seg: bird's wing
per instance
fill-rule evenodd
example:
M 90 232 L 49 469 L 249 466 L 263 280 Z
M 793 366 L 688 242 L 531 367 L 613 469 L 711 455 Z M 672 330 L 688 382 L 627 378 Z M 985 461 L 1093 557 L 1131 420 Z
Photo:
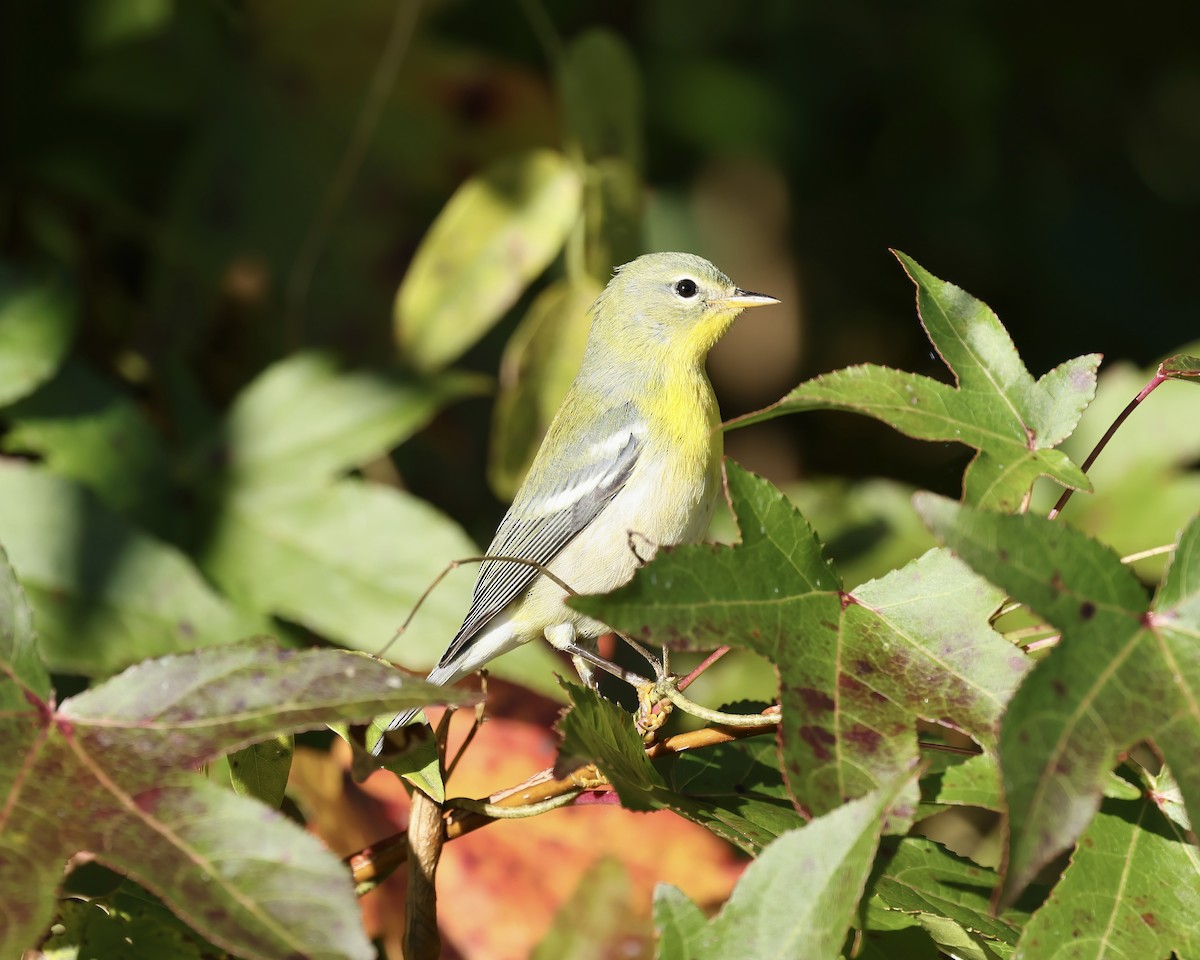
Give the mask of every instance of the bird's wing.
M 626 404 L 597 419 L 586 436 L 555 451 L 562 462 L 577 465 L 553 484 L 540 483 L 536 480 L 539 464 L 535 464 L 528 479 L 501 523 L 488 551 L 488 556 L 517 558 L 545 566 L 600 513 L 627 481 L 643 447 L 644 429 L 631 404 Z M 454 661 L 471 642 L 479 630 L 525 590 L 541 572 L 529 563 L 489 560 L 482 563 L 465 620 L 439 662 L 441 668 Z

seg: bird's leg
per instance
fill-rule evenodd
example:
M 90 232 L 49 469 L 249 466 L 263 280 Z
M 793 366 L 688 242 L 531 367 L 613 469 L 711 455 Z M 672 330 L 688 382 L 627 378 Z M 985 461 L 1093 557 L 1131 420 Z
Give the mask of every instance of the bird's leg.
M 661 661 L 649 650 L 627 635 L 618 632 L 617 635 L 649 663 L 657 679 L 661 680 L 667 673 L 666 661 L 666 647 L 662 648 L 664 655 Z
M 553 647 L 570 655 L 578 673 L 585 684 L 595 689 L 594 668 L 603 670 L 634 686 L 649 683 L 645 678 L 601 657 L 593 650 L 588 649 L 578 643 L 574 625 L 568 622 L 547 627 L 544 632 L 546 638 Z

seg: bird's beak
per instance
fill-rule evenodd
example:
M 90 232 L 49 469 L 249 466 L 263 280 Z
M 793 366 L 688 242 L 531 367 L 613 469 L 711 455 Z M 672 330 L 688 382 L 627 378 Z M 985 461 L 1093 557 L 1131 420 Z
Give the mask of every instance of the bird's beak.
M 714 301 L 724 306 L 742 308 L 748 308 L 779 303 L 778 299 L 768 295 L 735 289 L 734 295 L 727 297 Z

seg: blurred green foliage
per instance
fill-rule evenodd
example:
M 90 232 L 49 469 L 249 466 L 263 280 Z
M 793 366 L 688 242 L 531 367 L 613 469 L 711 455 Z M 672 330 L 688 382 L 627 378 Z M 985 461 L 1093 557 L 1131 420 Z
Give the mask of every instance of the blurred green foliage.
M 1144 363 L 1189 338 L 1196 328 L 1200 146 L 1200 11 L 1188 4 L 1163 4 L 1150 15 L 1122 19 L 1060 7 L 1039 11 L 949 3 L 804 5 L 771 0 L 746 11 L 712 0 L 605 4 L 444 2 L 415 5 L 368 0 L 350 6 L 261 0 L 98 2 L 91 0 L 13 0 L 0 11 L 0 256 L 11 265 L 59 269 L 74 278 L 82 306 L 81 348 L 97 372 L 132 382 L 142 403 L 182 442 L 204 430 L 233 394 L 270 361 L 300 346 L 330 347 L 353 364 L 378 361 L 393 351 L 388 317 L 397 286 L 430 222 L 463 178 L 516 151 L 574 143 L 594 165 L 608 209 L 625 211 L 587 267 L 594 276 L 644 248 L 681 247 L 712 257 L 742 282 L 785 295 L 803 332 L 776 379 L 754 383 L 766 335 L 751 345 L 751 360 L 716 365 L 727 414 L 762 404 L 808 375 L 867 358 L 924 373 L 938 369 L 896 298 L 897 273 L 884 248 L 899 246 L 992 303 L 1025 351 L 1036 376 L 1061 357 L 1091 350 Z M 782 457 L 747 448 L 742 457 L 784 481 L 799 473 L 877 473 L 881 453 L 904 479 L 950 491 L 963 462 L 958 449 L 931 456 L 866 421 L 829 413 L 776 428 L 792 452 Z M 500 508 L 483 487 L 488 405 L 474 402 L 446 416 L 442 431 L 401 455 L 405 480 L 485 538 Z M 602 79 L 617 106 L 581 122 L 577 77 Z M 494 374 L 505 332 L 497 331 L 465 358 L 468 365 Z M 605 161 L 606 154 L 631 162 L 635 184 Z M 425 470 L 432 444 L 454 469 Z

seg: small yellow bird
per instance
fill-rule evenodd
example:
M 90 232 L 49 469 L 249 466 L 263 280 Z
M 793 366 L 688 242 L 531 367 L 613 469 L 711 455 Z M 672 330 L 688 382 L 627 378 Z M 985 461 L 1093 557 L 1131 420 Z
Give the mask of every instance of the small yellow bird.
M 592 322 L 582 363 L 511 506 L 496 533 L 481 566 L 465 620 L 428 679 L 437 684 L 453 683 L 521 644 L 541 637 L 572 656 L 586 680 L 596 637 L 609 630 L 603 623 L 568 608 L 564 589 L 536 568 L 540 564 L 579 594 L 604 594 L 626 583 L 659 547 L 698 541 L 707 528 L 719 493 L 722 446 L 717 403 L 705 370 L 706 355 L 744 309 L 780 302 L 776 298 L 739 289 L 709 261 L 683 252 L 646 254 L 619 268 L 591 308 Z M 408 722 L 418 711 L 400 712 L 386 727 L 389 731 Z

